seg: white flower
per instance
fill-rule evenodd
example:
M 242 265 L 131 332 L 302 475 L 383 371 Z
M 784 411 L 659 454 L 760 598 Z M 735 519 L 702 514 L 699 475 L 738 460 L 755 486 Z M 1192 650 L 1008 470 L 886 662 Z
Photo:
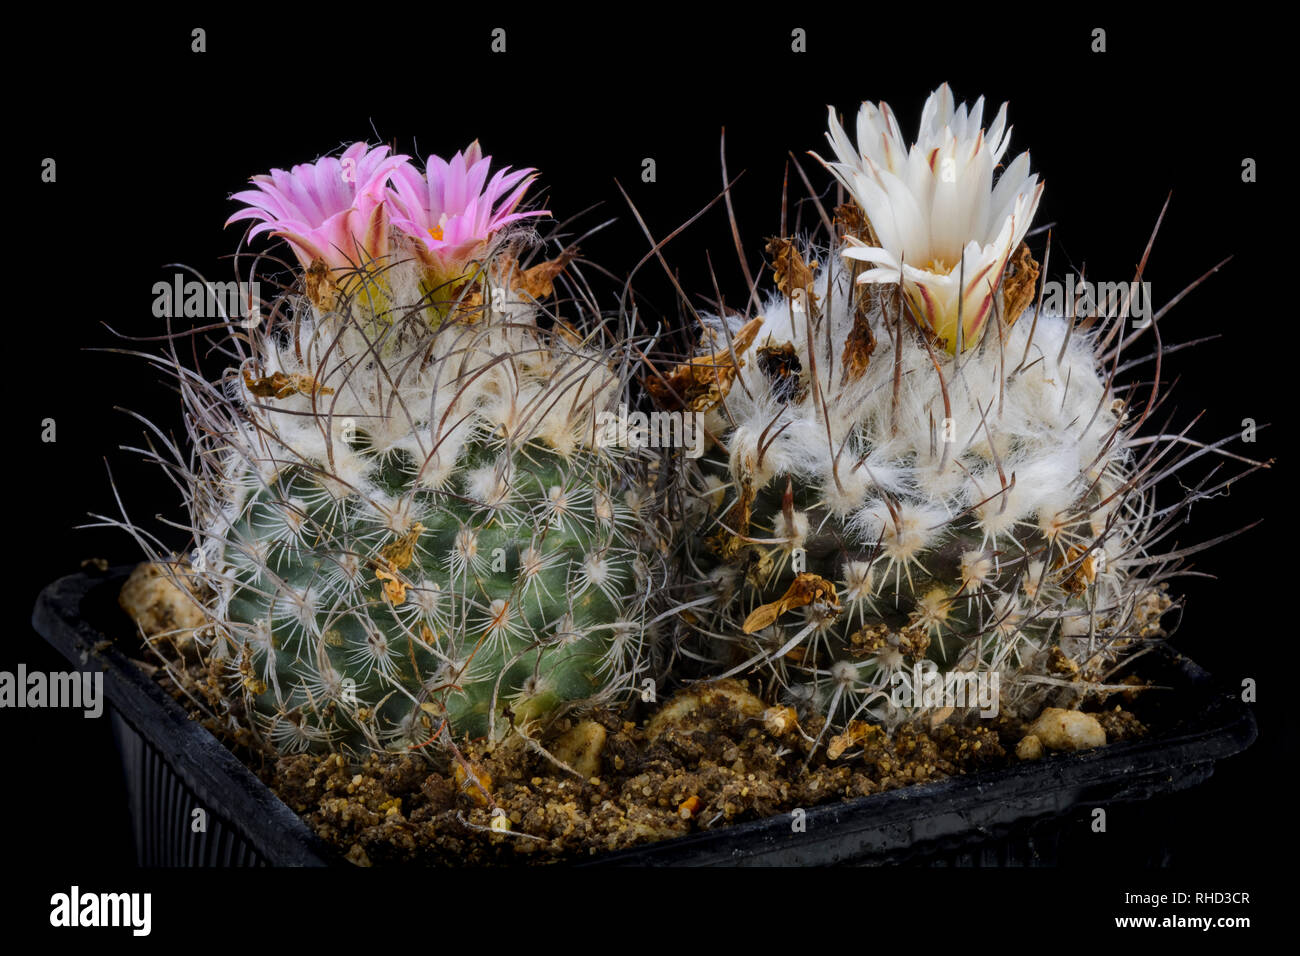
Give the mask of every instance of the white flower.
M 828 137 L 838 162 L 825 162 L 865 212 L 879 245 L 873 247 L 851 237 L 845 256 L 875 265 L 858 277 L 860 282 L 897 283 L 901 275 L 906 301 L 915 320 L 943 341 L 950 354 L 957 351 L 959 309 L 963 350 L 977 343 L 991 312 L 1007 262 L 1029 228 L 1042 191 L 1037 175 L 1029 174 L 1029 153 L 1021 153 L 1002 173 L 994 187 L 993 173 L 1010 141 L 1004 102 L 987 134 L 982 127 L 983 97 L 970 108 L 956 105 L 946 83 L 927 98 L 915 144 L 907 149 L 897 122 L 887 104 L 862 103 L 857 120 L 856 149 L 831 110 Z

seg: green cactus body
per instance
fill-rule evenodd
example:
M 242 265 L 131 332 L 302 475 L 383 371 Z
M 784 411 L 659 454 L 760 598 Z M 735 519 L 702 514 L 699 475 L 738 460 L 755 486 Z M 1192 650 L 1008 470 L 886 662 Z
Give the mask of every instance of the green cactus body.
M 634 641 L 635 624 L 622 620 L 638 557 L 622 527 L 627 510 L 613 499 L 617 474 L 601 456 L 583 451 L 566 460 L 541 447 L 510 451 L 481 442 L 467 446 L 456 468 L 460 474 L 502 475 L 491 501 L 476 500 L 471 480 L 451 494 L 413 488 L 414 461 L 402 452 L 378 468 L 375 481 L 388 501 L 400 502 L 405 533 L 360 497 L 335 500 L 306 468 L 291 467 L 253 497 L 229 537 L 234 549 L 257 560 L 240 560 L 225 619 L 261 637 L 249 645 L 256 710 L 271 717 L 273 737 L 309 743 L 317 734 L 340 735 L 354 748 L 428 738 L 444 716 L 457 732 L 480 737 L 507 705 L 516 719 L 542 718 L 564 702 L 589 699 L 619 675 L 619 645 Z M 410 563 L 388 557 L 409 542 Z
M 333 295 L 323 308 L 300 298 L 292 328 L 254 336 L 255 349 L 226 387 L 190 396 L 203 469 L 194 482 L 196 519 L 206 530 L 199 555 L 213 598 L 211 651 L 229 661 L 234 712 L 250 714 L 259 734 L 279 751 L 363 751 L 418 747 L 445 733 L 456 739 L 492 736 L 541 723 L 570 707 L 617 699 L 632 689 L 647 666 L 646 609 L 650 563 L 637 453 L 603 444 L 596 416 L 625 400 L 625 376 L 594 341 L 537 327 L 535 300 L 506 286 L 491 286 L 474 307 L 401 308 L 402 289 L 419 287 L 399 262 L 361 296 Z

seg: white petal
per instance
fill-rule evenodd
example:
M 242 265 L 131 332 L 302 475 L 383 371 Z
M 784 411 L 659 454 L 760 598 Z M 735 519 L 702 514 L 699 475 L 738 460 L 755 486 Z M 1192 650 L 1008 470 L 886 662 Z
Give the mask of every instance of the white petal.
M 1037 177 L 1028 175 L 1030 161 L 1029 154 L 1026 152 L 1021 154 L 1004 170 L 992 192 L 988 208 L 988 217 L 982 230 L 986 235 L 989 231 L 1000 228 L 1002 219 L 1009 215 L 1018 196 L 1029 193 L 1036 185 Z
M 1001 106 L 997 115 L 987 131 L 986 139 L 992 152 L 994 164 L 1000 161 L 1002 155 L 1009 144 L 1011 130 L 1006 125 L 1008 104 L 1004 102 Z
M 842 251 L 842 255 L 847 258 L 890 267 L 897 276 L 899 269 L 898 260 L 889 252 L 883 248 L 864 245 L 854 245 Z

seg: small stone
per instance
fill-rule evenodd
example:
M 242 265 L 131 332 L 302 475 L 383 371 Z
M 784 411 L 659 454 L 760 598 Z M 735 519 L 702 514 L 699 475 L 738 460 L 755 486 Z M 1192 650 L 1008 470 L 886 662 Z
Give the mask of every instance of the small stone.
M 348 861 L 360 867 L 369 867 L 372 865 L 370 860 L 363 847 L 358 843 L 352 845 L 345 856 Z
M 767 709 L 763 702 L 749 692 L 745 686 L 733 680 L 722 680 L 711 684 L 700 685 L 680 691 L 655 714 L 646 727 L 646 736 L 651 739 L 658 738 L 671 728 L 683 726 L 687 718 L 707 705 L 718 706 L 731 705 L 746 718 L 761 718 Z
M 192 644 L 194 630 L 204 625 L 205 617 L 197 598 L 186 588 L 177 585 L 176 580 L 187 581 L 188 568 L 176 563 L 170 570 L 159 564 L 149 562 L 138 565 L 133 571 L 118 596 L 119 605 L 138 625 L 147 638 L 166 636 L 181 650 Z
M 1105 731 L 1093 715 L 1077 711 L 1058 708 L 1047 708 L 1028 729 L 1029 734 L 1037 737 L 1043 746 L 1052 750 L 1085 750 L 1104 745 L 1107 741 Z
M 1016 747 L 1016 757 L 1023 761 L 1031 761 L 1040 759 L 1044 752 L 1041 740 L 1035 735 L 1030 734 L 1023 737 Z
M 599 723 L 592 720 L 583 720 L 559 737 L 551 747 L 551 751 L 555 757 L 574 769 L 584 778 L 588 779 L 599 775 L 601 768 L 601 753 L 606 741 L 606 729 Z

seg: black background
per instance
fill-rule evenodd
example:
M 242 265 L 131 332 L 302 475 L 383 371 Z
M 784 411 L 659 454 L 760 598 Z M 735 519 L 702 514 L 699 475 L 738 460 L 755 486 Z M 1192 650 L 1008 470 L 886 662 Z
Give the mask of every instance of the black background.
M 449 154 L 477 136 L 499 163 L 538 167 L 548 206 L 562 219 L 599 203 L 581 222 L 617 221 L 583 246 L 589 259 L 621 277 L 649 250 L 614 181 L 621 183 L 658 238 L 690 218 L 720 191 L 719 134 L 725 128 L 734 203 L 752 269 L 760 265 L 763 238 L 776 233 L 788 150 L 820 189 L 828 179 L 805 151 L 823 149 L 827 103 L 850 116 L 862 98 L 889 102 L 910 137 L 926 94 L 946 79 L 960 101 L 986 96 L 986 119 L 1007 99 L 1014 130 L 1009 158 L 1026 147 L 1047 187 L 1035 224 L 1054 223 L 1051 277 L 1086 266 L 1089 277 L 1129 279 L 1168 194 L 1173 198 L 1146 271 L 1159 305 L 1227 255 L 1232 261 L 1173 310 L 1161 328 L 1167 342 L 1218 333 L 1222 338 L 1169 358 L 1165 380 L 1177 377 L 1178 426 L 1204 412 L 1193 434 L 1212 441 L 1252 420 L 1271 425 L 1234 451 L 1279 462 L 1197 507 L 1176 539 L 1185 546 L 1262 518 L 1263 525 L 1196 558 L 1196 568 L 1216 577 L 1183 580 L 1188 607 L 1177 646 L 1228 682 L 1259 681 L 1260 742 L 1174 804 L 1113 813 L 1109 837 L 1160 826 L 1175 864 L 1207 868 L 1224 882 L 1255 880 L 1294 832 L 1286 777 L 1295 755 L 1287 702 L 1294 677 L 1290 432 L 1296 249 L 1274 233 L 1289 210 L 1293 170 L 1278 135 L 1293 136 L 1266 24 L 1137 22 L 1131 14 L 1052 14 L 1020 8 L 882 11 L 874 5 L 812 5 L 779 13 L 724 16 L 650 6 L 526 15 L 379 8 L 330 14 L 310 6 L 221 18 L 200 14 L 41 25 L 9 39 L 41 65 L 14 87 L 7 158 L 20 201 L 7 279 L 3 386 L 11 415 L 1 456 L 12 545 L 0 667 L 63 668 L 26 623 L 39 588 L 93 556 L 124 563 L 137 557 L 125 533 L 74 528 L 94 512 L 115 512 L 108 467 L 134 520 L 178 514 L 175 489 L 118 446 L 137 442 L 142 429 L 115 407 L 135 408 L 170 430 L 179 421 L 172 397 L 139 360 L 87 350 L 122 345 L 105 326 L 133 335 L 158 334 L 151 289 L 176 261 L 223 280 L 241 230 L 221 228 L 236 206 L 227 199 L 251 174 L 306 161 L 358 139 L 389 142 L 404 152 Z M 11 779 L 4 787 L 5 822 L 23 857 L 67 884 L 69 868 L 129 866 L 131 849 L 106 723 L 60 712 L 0 711 Z M 722 207 L 718 204 L 665 250 L 688 292 L 711 293 L 707 252 L 728 302 L 740 304 L 746 290 Z M 636 279 L 645 315 L 677 323 L 679 309 L 654 262 Z M 808 53 L 791 53 L 791 28 L 808 30 Z M 507 29 L 507 53 L 490 53 L 490 30 Z M 57 183 L 39 181 L 43 158 L 57 159 Z M 206 28 L 207 53 L 190 52 L 193 27 Z M 1092 28 L 1107 29 L 1107 52 L 1091 53 Z M 41 420 L 57 420 L 57 443 L 41 443 Z M 1258 161 L 1259 183 L 1241 181 L 1244 158 Z M 657 182 L 641 181 L 642 158 L 655 158 Z M 806 194 L 791 170 L 791 202 Z M 1114 872 L 1101 877 L 1104 886 L 1128 885 Z

